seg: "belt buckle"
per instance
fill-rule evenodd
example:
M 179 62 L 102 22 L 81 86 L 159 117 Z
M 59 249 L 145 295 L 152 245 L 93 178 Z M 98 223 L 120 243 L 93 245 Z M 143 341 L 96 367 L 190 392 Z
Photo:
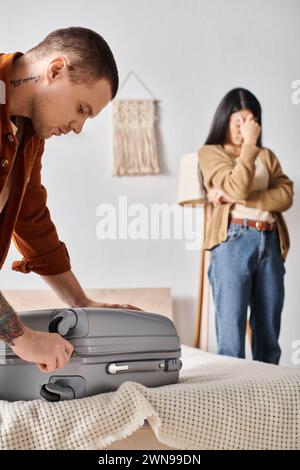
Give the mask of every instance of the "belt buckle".
M 255 222 L 255 227 L 257 231 L 258 229 L 259 233 L 262 229 L 261 226 L 261 222 L 262 221 L 258 220 Z
M 274 226 L 274 224 L 266 221 L 256 221 L 256 226 L 257 230 L 262 231 L 272 231 Z
M 268 230 L 269 224 L 270 226 L 269 222 L 264 222 L 261 220 L 257 220 L 255 224 L 256 229 L 260 232 L 266 232 L 264 231 Z

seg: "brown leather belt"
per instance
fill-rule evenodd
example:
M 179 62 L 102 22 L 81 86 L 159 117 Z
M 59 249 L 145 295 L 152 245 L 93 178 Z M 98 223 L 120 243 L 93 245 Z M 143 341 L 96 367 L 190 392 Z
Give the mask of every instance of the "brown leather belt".
M 246 219 L 242 219 L 230 217 L 229 222 L 233 224 L 238 224 L 253 227 L 259 231 L 271 231 L 276 230 L 276 222 L 272 223 L 265 221 Z

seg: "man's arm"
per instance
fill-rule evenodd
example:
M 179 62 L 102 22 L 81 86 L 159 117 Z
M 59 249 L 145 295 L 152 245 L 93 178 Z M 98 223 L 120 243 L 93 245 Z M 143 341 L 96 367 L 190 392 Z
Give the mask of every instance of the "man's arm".
M 69 306 L 72 307 L 88 306 L 89 300 L 72 271 L 71 270 L 66 272 L 55 275 L 41 275 L 41 276 L 49 286 L 64 303 Z
M 129 304 L 114 304 L 97 301 L 88 298 L 72 271 L 71 270 L 66 272 L 55 275 L 41 275 L 41 276 L 49 286 L 63 302 L 67 305 L 71 307 L 85 307 L 108 308 L 120 308 L 138 310 L 142 309 Z
M 23 332 L 23 327 L 21 322 L 17 314 L 11 306 L 3 296 L 0 291 L 0 340 L 4 341 L 10 345 L 14 345 L 14 339 L 22 335 L 24 331 Z

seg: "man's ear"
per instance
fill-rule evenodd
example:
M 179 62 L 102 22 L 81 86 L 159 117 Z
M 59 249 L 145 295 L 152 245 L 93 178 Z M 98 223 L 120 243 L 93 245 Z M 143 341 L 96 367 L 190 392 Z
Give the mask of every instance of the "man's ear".
M 62 56 L 57 56 L 51 60 L 47 67 L 47 72 L 46 72 L 48 80 L 52 81 L 62 76 L 65 71 L 67 70 L 68 66 L 66 59 Z

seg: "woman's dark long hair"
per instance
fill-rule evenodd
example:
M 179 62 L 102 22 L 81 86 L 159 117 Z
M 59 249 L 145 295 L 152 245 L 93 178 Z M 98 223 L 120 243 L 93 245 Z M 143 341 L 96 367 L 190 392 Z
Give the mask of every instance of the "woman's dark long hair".
M 215 113 L 209 133 L 207 138 L 205 144 L 210 145 L 224 144 L 226 139 L 226 135 L 229 123 L 230 115 L 243 109 L 247 109 L 251 111 L 259 125 L 262 126 L 261 121 L 261 107 L 259 102 L 255 96 L 248 90 L 241 88 L 235 88 L 228 92 L 221 101 Z M 261 148 L 262 142 L 262 132 L 261 132 L 256 145 Z

